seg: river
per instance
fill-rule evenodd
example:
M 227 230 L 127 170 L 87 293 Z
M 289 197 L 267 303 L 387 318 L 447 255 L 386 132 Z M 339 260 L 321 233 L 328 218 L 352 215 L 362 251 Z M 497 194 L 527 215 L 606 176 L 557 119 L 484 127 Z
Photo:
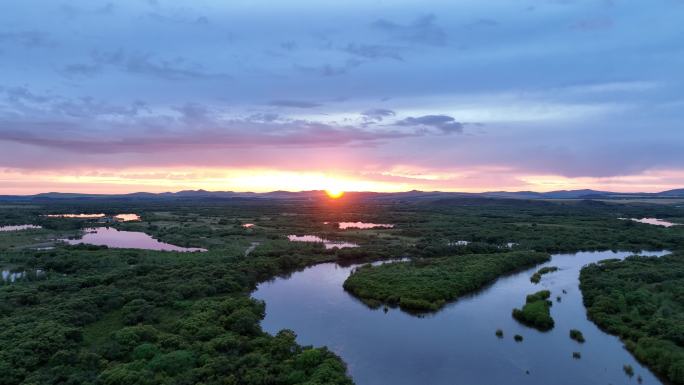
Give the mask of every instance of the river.
M 342 267 L 334 263 L 321 264 L 260 284 L 252 297 L 266 301 L 266 316 L 262 323 L 263 329 L 272 334 L 286 328 L 296 331 L 299 344 L 329 347 L 347 363 L 349 372 L 357 385 L 481 385 L 520 384 L 557 385 L 637 383 L 637 375 L 642 378 L 644 384 L 662 384 L 659 380 L 628 353 L 618 338 L 602 332 L 587 318 L 579 287 L 579 270 L 586 264 L 609 258 L 624 258 L 635 253 L 603 251 L 553 255 L 551 261 L 527 270 L 498 279 L 494 284 L 472 295 L 460 299 L 434 314 L 417 317 L 396 309 L 371 309 L 344 291 L 342 285 L 354 266 Z M 540 332 L 520 324 L 511 317 L 512 308 L 523 306 L 526 295 L 544 289 L 551 290 L 553 302 L 551 313 L 557 324 L 550 332 Z M 539 285 L 531 283 L 529 277 L 542 266 L 557 266 L 560 270 L 543 276 Z M 581 344 L 569 338 L 569 330 L 574 328 L 583 332 L 586 342 Z M 622 371 L 625 364 L 633 366 L 635 374 L 631 379 Z M 524 336 L 524 342 L 514 342 L 515 333 Z M 500 328 L 505 333 L 503 338 L 496 338 L 495 331 Z M 573 359 L 572 352 L 581 352 L 581 359 Z M 645 255 L 662 255 L 666 252 L 646 252 Z M 556 296 L 561 296 L 561 302 L 556 302 Z

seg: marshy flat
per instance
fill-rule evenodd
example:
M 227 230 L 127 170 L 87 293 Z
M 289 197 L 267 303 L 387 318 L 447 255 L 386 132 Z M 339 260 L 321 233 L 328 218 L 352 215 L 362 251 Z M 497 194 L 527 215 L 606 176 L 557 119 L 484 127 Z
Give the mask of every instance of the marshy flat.
M 23 230 L 36 229 L 40 229 L 43 227 L 36 225 L 32 225 L 28 224 L 26 225 L 16 225 L 0 226 L 0 232 L 19 231 Z
M 340 248 L 352 248 L 359 247 L 359 245 L 354 243 L 341 241 L 332 241 L 313 235 L 304 235 L 300 236 L 296 235 L 288 235 L 288 239 L 291 241 L 296 242 L 322 243 L 326 249 Z

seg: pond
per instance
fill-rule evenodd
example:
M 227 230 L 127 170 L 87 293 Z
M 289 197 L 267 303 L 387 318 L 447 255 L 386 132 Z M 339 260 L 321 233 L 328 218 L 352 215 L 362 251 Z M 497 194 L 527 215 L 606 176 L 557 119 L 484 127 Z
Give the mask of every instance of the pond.
M 118 214 L 114 216 L 114 220 L 121 222 L 138 221 L 142 220 L 138 214 Z
M 556 385 L 636 383 L 636 376 L 641 376 L 644 384 L 661 384 L 659 380 L 628 353 L 618 338 L 602 332 L 587 318 L 579 286 L 579 270 L 586 264 L 609 258 L 623 258 L 634 253 L 605 251 L 554 255 L 551 261 L 516 274 L 503 277 L 484 290 L 454 302 L 437 313 L 421 317 L 412 316 L 398 309 L 370 309 L 344 291 L 342 284 L 355 266 L 343 267 L 333 263 L 321 264 L 259 285 L 252 297 L 266 301 L 266 316 L 262 323 L 263 329 L 272 334 L 286 328 L 295 330 L 302 345 L 327 346 L 347 362 L 350 373 L 358 385 L 385 385 L 519 384 Z M 554 301 L 551 312 L 556 324 L 554 329 L 545 333 L 521 325 L 511 317 L 512 308 L 523 305 L 526 295 L 543 289 L 551 290 Z M 557 266 L 560 270 L 543 276 L 539 284 L 530 283 L 530 276 L 542 266 Z M 580 344 L 569 338 L 569 330 L 574 328 L 583 332 L 587 342 Z M 631 381 L 622 370 L 625 363 L 634 367 L 635 376 Z M 524 342 L 514 342 L 515 333 L 524 336 Z M 501 340 L 494 335 L 499 327 L 505 336 Z M 573 359 L 572 352 L 581 352 L 581 359 Z M 647 252 L 646 255 L 662 255 L 666 252 Z M 561 303 L 555 302 L 555 296 L 562 296 Z
M 290 241 L 297 242 L 303 242 L 322 243 L 326 249 L 341 248 L 352 248 L 359 247 L 359 245 L 354 243 L 347 242 L 341 241 L 332 241 L 313 235 L 304 235 L 300 236 L 296 235 L 289 235 L 288 238 Z
M 0 232 L 17 231 L 31 229 L 40 229 L 43 227 L 35 225 L 30 225 L 26 224 L 28 225 L 18 225 L 0 226 Z
M 338 224 L 340 229 L 344 230 L 345 229 L 355 228 L 360 229 L 386 228 L 392 228 L 395 226 L 392 224 L 379 224 L 375 223 L 357 222 L 339 222 Z
M 104 213 L 86 214 L 81 213 L 77 214 L 48 214 L 44 216 L 51 218 L 64 218 L 87 219 L 106 219 L 112 221 L 123 222 L 136 221 L 140 221 L 141 217 L 137 214 L 131 213 L 127 213 L 117 214 L 113 216 L 107 217 Z
M 189 248 L 177 246 L 159 241 L 147 234 L 142 232 L 126 231 L 120 231 L 114 228 L 108 227 L 93 228 L 85 229 L 85 234 L 80 239 L 62 239 L 60 240 L 70 244 L 87 244 L 107 246 L 111 248 L 130 248 L 163 251 L 192 252 L 202 252 L 208 250 L 201 248 Z
M 102 213 L 97 213 L 99 214 L 49 214 L 45 215 L 46 217 L 53 218 L 68 218 L 87 219 L 91 219 L 104 218 L 106 214 Z
M 625 220 L 630 220 L 641 223 L 660 226 L 667 227 L 675 226 L 679 224 L 663 220 L 656 218 L 643 218 L 639 219 L 635 218 L 620 218 L 618 219 Z

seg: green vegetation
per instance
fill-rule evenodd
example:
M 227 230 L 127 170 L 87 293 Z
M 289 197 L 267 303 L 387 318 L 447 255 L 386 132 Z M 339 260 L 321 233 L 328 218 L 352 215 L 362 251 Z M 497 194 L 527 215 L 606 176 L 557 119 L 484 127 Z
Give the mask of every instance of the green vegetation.
M 581 353 L 579 352 L 573 352 L 572 355 L 573 358 L 576 359 L 581 359 Z
M 249 298 L 257 283 L 321 262 L 352 263 L 410 256 L 413 261 L 359 269 L 352 277 L 369 293 L 368 302 L 395 304 L 411 310 L 437 309 L 447 301 L 477 289 L 504 274 L 549 260 L 547 253 L 615 249 L 631 250 L 654 249 L 681 250 L 684 243 L 684 226 L 665 228 L 616 219 L 620 217 L 658 217 L 682 222 L 684 209 L 673 205 L 629 204 L 589 201 L 553 202 L 479 198 L 354 200 L 352 194 L 331 206 L 314 200 L 221 199 L 107 198 L 60 199 L 48 198 L 0 204 L 0 225 L 40 224 L 42 229 L 0 233 L 0 268 L 29 274 L 15 283 L 0 281 L 0 385 L 92 384 L 96 385 L 267 384 L 351 384 L 342 361 L 326 348 L 298 346 L 293 331 L 284 330 L 272 337 L 260 328 L 266 305 Z M 666 256 L 667 268 L 650 263 L 618 278 L 599 272 L 582 281 L 591 316 L 599 325 L 622 337 L 637 357 L 671 379 L 681 378 L 682 294 L 681 263 Z M 104 225 L 96 220 L 49 218 L 42 215 L 64 213 L 138 213 L 142 221 L 107 224 L 122 230 L 145 232 L 164 242 L 186 247 L 204 247 L 207 253 L 186 254 L 60 245 L 53 240 L 78 235 L 83 228 Z M 326 250 L 321 244 L 288 242 L 288 234 L 314 234 L 330 240 L 343 240 L 361 245 L 356 249 Z M 392 229 L 338 230 L 336 222 L 355 221 L 395 224 Z M 454 246 L 456 239 L 472 242 L 465 246 Z M 514 253 L 505 246 L 510 242 L 517 243 Z M 608 263 L 591 269 L 612 269 Z M 53 245 L 55 250 L 34 250 Z M 521 335 L 513 336 L 516 342 L 524 341 Z M 256 224 L 251 228 L 241 227 L 245 223 Z M 247 256 L 245 251 L 258 242 Z
M 580 331 L 576 329 L 571 329 L 569 333 L 570 338 L 580 343 L 584 343 L 585 341 L 585 339 L 581 331 Z
M 344 288 L 371 306 L 375 307 L 382 303 L 400 307 L 408 311 L 434 311 L 444 306 L 447 302 L 479 289 L 504 274 L 547 261 L 550 257 L 547 253 L 525 252 L 510 252 L 508 253 L 464 255 L 392 263 L 374 266 L 368 265 L 361 267 L 348 277 L 344 284 Z
M 554 327 L 554 321 L 550 314 L 550 309 L 552 302 L 548 300 L 550 293 L 548 290 L 543 290 L 527 296 L 525 304 L 522 309 L 514 309 L 512 315 L 515 319 L 524 324 L 538 329 L 542 331 L 548 331 Z
M 502 338 L 503 338 L 504 335 L 502 330 L 501 329 L 497 329 L 495 333 L 497 337 Z
M 248 298 L 249 289 L 262 277 L 270 275 L 283 261 L 261 258 L 251 263 L 232 257 L 125 250 L 110 250 L 96 247 L 78 246 L 40 252 L 7 253 L 9 260 L 30 267 L 40 266 L 50 272 L 43 279 L 4 285 L 0 291 L 0 363 L 3 384 L 46 384 L 62 378 L 60 383 L 83 384 L 181 384 L 188 383 L 295 384 L 312 383 L 351 384 L 344 365 L 335 355 L 325 349 L 302 348 L 296 344 L 294 332 L 285 330 L 272 337 L 261 330 L 259 323 L 264 315 L 264 304 Z
M 674 254 L 657 258 L 632 256 L 623 261 L 610 261 L 590 265 L 581 270 L 580 285 L 590 319 L 607 332 L 620 336 L 629 350 L 642 362 L 674 384 L 684 384 L 684 254 Z
M 554 272 L 558 270 L 558 267 L 552 266 L 548 267 L 544 267 L 540 269 L 531 276 L 530 281 L 535 284 L 540 282 L 542 275 L 549 273 Z

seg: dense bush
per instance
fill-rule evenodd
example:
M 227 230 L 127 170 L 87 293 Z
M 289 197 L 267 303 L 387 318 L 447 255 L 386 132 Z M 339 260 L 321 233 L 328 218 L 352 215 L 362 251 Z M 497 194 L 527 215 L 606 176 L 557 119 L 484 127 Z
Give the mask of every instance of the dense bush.
M 450 301 L 481 288 L 503 274 L 544 262 L 550 258 L 548 254 L 531 252 L 510 252 L 491 254 L 474 254 L 391 263 L 374 266 L 368 265 L 360 267 L 348 277 L 344 284 L 344 288 L 370 305 L 378 305 L 382 303 L 399 306 L 407 311 L 435 311 Z
M 548 266 L 540 269 L 531 276 L 530 281 L 535 284 L 540 282 L 542 275 L 557 271 L 559 267 L 552 266 L 548 267 Z
M 584 343 L 585 341 L 585 339 L 581 331 L 576 329 L 571 329 L 569 333 L 570 338 L 580 343 Z
M 623 261 L 606 261 L 588 266 L 582 270 L 580 278 L 582 292 L 589 317 L 603 329 L 610 333 L 620 336 L 629 350 L 641 361 L 658 373 L 667 378 L 674 384 L 684 384 L 684 254 L 676 254 L 657 258 L 632 256 Z
M 547 289 L 527 296 L 526 303 L 522 309 L 513 309 L 512 315 L 515 319 L 524 324 L 538 329 L 542 331 L 547 331 L 553 328 L 555 323 L 550 314 L 550 307 L 552 306 L 552 302 L 548 300 L 550 293 Z

